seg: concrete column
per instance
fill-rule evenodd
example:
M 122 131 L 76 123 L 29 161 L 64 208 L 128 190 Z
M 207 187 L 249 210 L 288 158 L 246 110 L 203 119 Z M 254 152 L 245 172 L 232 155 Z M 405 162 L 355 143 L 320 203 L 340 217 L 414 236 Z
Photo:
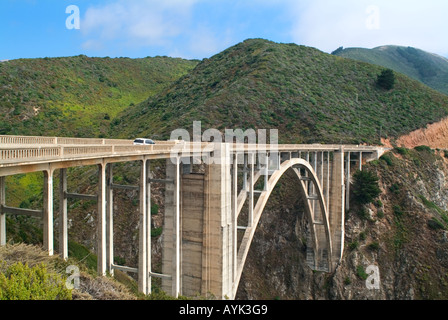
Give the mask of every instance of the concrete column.
M 326 193 L 326 206 L 328 209 L 329 211 L 330 205 L 329 199 L 330 193 L 330 152 L 327 152 L 327 179 L 326 184 L 327 182 Z
M 362 171 L 362 158 L 363 160 L 362 152 L 359 152 L 359 169 L 358 167 L 359 171 Z
M 317 168 L 317 157 L 318 153 L 316 152 L 314 152 L 313 163 L 313 169 L 317 176 L 318 181 L 319 180 L 319 176 Z M 320 220 L 322 218 L 317 214 L 316 205 L 316 201 L 312 201 L 312 209 L 315 217 L 319 217 Z M 314 183 L 311 183 L 311 193 L 313 196 L 318 193 L 316 189 L 317 189 L 314 185 Z
M 7 204 L 6 203 L 5 185 L 7 184 L 5 182 L 6 178 L 4 177 L 0 177 L 0 245 L 2 246 L 6 245 L 6 216 L 7 215 L 2 212 L 2 207 Z
M 267 162 L 263 169 L 261 170 L 264 170 L 264 186 L 263 191 L 267 191 L 269 188 L 269 170 Z
M 66 195 L 67 191 L 67 169 L 64 168 L 60 170 L 59 196 L 59 253 L 64 260 L 68 260 L 68 220 L 67 203 L 67 199 Z
M 254 153 L 250 153 L 249 155 L 248 153 L 249 159 L 249 204 L 248 223 L 248 227 L 252 227 L 253 226 L 254 214 L 254 166 L 255 166 L 254 162 L 255 158 L 255 154 Z
M 246 191 L 248 191 L 247 181 L 248 171 L 248 154 L 246 153 L 243 154 L 244 159 L 243 174 L 243 184 L 242 189 Z
M 321 165 L 319 177 L 320 177 L 320 184 L 323 191 L 324 187 L 324 153 L 322 150 L 321 155 L 320 165 Z
M 345 208 L 346 212 L 348 212 L 350 208 L 349 200 L 350 198 L 350 181 L 351 161 L 351 152 L 347 152 L 346 166 L 345 191 L 346 191 L 345 198 Z
M 142 160 L 140 170 L 139 193 L 139 251 L 138 274 L 138 291 L 148 295 L 147 279 L 148 277 L 147 256 L 147 239 L 148 235 L 147 228 L 147 203 L 146 199 L 147 193 L 147 183 L 148 179 L 147 174 L 147 164 L 146 160 Z
M 344 151 L 342 146 L 339 151 L 335 151 L 333 159 L 331 180 L 329 217 L 330 223 L 330 228 L 332 239 L 333 251 L 333 255 L 332 259 L 333 265 L 329 270 L 333 270 L 342 257 L 344 245 L 344 225 L 345 217 L 344 198 L 345 194 L 344 175 Z
M 104 163 L 98 165 L 98 190 L 97 229 L 97 259 L 98 263 L 97 267 L 98 271 L 98 274 L 102 276 L 106 275 L 106 268 L 107 270 L 106 260 L 107 256 L 106 251 L 106 190 L 106 164 Z
M 151 184 L 149 183 L 150 171 L 150 162 L 148 159 L 146 162 L 146 220 L 147 225 L 146 228 L 147 235 L 146 238 L 147 243 L 146 248 L 147 246 L 147 252 L 145 257 L 146 259 L 147 271 L 146 275 L 147 281 L 147 293 L 150 294 L 151 292 L 152 282 L 149 273 L 152 272 L 151 265 L 151 254 L 152 250 L 151 241 Z
M 308 194 L 312 193 L 310 191 L 310 183 L 307 179 L 306 184 L 306 189 Z M 310 152 L 306 152 L 306 161 L 312 165 L 312 163 L 310 161 Z M 306 177 L 310 176 L 309 175 L 307 171 L 306 172 Z
M 231 194 L 231 184 L 230 165 L 228 160 L 230 156 L 229 149 L 229 145 L 223 143 L 216 147 L 221 147 L 221 159 L 220 164 L 211 164 L 207 166 L 204 183 L 204 236 L 202 284 L 202 293 L 207 294 L 211 293 L 221 300 L 227 296 L 232 300 L 232 289 L 234 277 L 233 271 L 234 269 L 233 261 L 234 235 L 232 231 L 237 227 L 234 224 L 235 219 L 232 219 Z
M 49 169 L 48 171 L 44 171 L 44 179 L 43 202 L 43 242 L 44 250 L 46 250 L 51 257 L 54 253 L 54 245 L 53 222 L 53 170 Z
M 162 289 L 169 294 L 175 297 L 182 293 L 181 290 L 181 247 L 180 234 L 181 228 L 180 224 L 181 214 L 181 195 L 180 190 L 181 186 L 180 173 L 180 158 L 167 159 L 166 166 L 166 180 L 172 180 L 172 183 L 167 183 L 165 191 L 165 216 L 162 260 L 162 266 L 163 274 L 171 275 L 171 279 L 163 279 L 162 284 Z
M 113 213 L 114 212 L 113 208 L 114 204 L 113 199 L 113 187 L 112 189 L 113 181 L 113 164 L 111 163 L 107 165 L 107 173 L 106 196 L 106 240 L 107 238 L 106 245 L 106 260 L 107 270 L 109 274 L 114 275 L 114 270 L 112 266 L 114 262 L 114 250 Z
M 237 222 L 238 200 L 238 155 L 236 151 L 233 157 L 232 176 L 232 214 L 233 224 L 232 228 L 233 236 L 233 275 L 236 275 L 237 269 L 237 227 L 238 223 Z M 232 281 L 235 279 L 232 277 Z

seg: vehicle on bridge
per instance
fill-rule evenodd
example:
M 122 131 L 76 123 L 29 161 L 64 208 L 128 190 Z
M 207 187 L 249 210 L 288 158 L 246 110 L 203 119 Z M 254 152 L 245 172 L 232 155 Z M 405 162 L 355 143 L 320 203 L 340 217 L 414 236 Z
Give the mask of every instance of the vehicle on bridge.
M 138 138 L 136 139 L 135 139 L 133 144 L 136 145 L 152 145 L 156 143 L 151 139 L 139 138 Z

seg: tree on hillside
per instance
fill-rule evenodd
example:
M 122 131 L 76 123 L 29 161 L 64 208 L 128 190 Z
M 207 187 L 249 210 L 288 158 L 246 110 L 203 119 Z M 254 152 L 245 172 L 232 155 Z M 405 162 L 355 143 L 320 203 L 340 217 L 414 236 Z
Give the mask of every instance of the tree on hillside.
M 378 197 L 381 192 L 378 182 L 379 178 L 372 172 L 364 170 L 360 171 L 358 170 L 353 176 L 354 181 L 353 182 L 353 193 L 355 201 L 361 205 L 370 203 L 377 197 Z
M 341 52 L 343 51 L 343 47 L 342 46 L 338 48 L 332 52 L 331 53 L 332 55 L 336 55 Z
M 382 71 L 380 75 L 378 75 L 377 81 L 377 85 L 387 90 L 391 90 L 394 87 L 395 83 L 395 76 L 393 70 L 389 69 L 386 69 Z

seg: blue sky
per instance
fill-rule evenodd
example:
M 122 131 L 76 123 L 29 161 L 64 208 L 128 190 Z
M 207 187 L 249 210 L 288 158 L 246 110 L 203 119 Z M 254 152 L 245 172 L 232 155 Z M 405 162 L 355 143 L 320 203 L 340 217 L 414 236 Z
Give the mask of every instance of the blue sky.
M 262 38 L 278 42 L 299 44 L 314 47 L 329 53 L 340 46 L 372 48 L 378 46 L 391 44 L 411 46 L 448 57 L 448 0 L 428 0 L 424 1 L 402 0 L 182 0 L 0 0 L 0 60 L 7 59 L 70 56 L 82 54 L 89 56 L 129 57 L 134 58 L 161 55 L 176 57 L 202 59 L 213 55 L 248 38 Z M 74 11 L 67 11 L 68 6 L 75 6 L 79 11 L 79 15 Z M 67 27 L 79 21 L 79 29 Z

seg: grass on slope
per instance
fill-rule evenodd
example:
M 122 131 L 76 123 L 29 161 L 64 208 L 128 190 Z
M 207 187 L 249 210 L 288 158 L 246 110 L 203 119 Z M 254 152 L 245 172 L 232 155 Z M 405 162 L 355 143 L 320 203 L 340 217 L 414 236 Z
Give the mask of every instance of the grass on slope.
M 162 57 L 138 59 L 120 58 L 116 59 L 106 58 L 91 58 L 81 55 L 74 57 L 31 59 L 21 59 L 0 63 L 0 134 L 79 136 L 90 137 L 104 135 L 104 130 L 117 114 L 129 106 L 140 102 L 158 92 L 168 84 L 182 76 L 198 63 L 194 61 Z
M 376 86 L 376 78 L 384 68 L 327 54 L 313 48 L 289 44 L 281 44 L 259 39 L 252 39 L 243 42 L 201 62 L 195 69 L 161 93 L 140 104 L 127 109 L 121 118 L 112 123 L 112 130 L 121 137 L 148 136 L 167 139 L 175 128 L 191 129 L 193 121 L 202 121 L 202 130 L 214 128 L 223 132 L 225 128 L 234 129 L 279 129 L 280 141 L 287 143 L 379 143 L 381 137 L 395 137 L 437 121 L 448 114 L 448 98 L 416 81 L 397 73 L 395 89 L 386 91 Z
M 18 244 L 10 244 L 0 247 L 0 272 L 4 274 L 8 267 L 18 263 L 29 266 L 31 268 L 35 266 L 44 265 L 48 273 L 58 275 L 65 281 L 72 273 L 67 273 L 67 268 L 71 265 L 77 266 L 80 271 L 80 287 L 71 291 L 71 298 L 74 300 L 134 300 L 139 297 L 134 293 L 132 288 L 127 287 L 132 281 L 128 280 L 126 275 L 119 273 L 118 277 L 124 282 L 128 282 L 126 285 L 109 277 L 97 277 L 93 272 L 89 271 L 83 263 L 76 257 L 72 257 L 66 262 L 58 256 L 50 256 L 38 246 L 30 245 L 20 243 Z

